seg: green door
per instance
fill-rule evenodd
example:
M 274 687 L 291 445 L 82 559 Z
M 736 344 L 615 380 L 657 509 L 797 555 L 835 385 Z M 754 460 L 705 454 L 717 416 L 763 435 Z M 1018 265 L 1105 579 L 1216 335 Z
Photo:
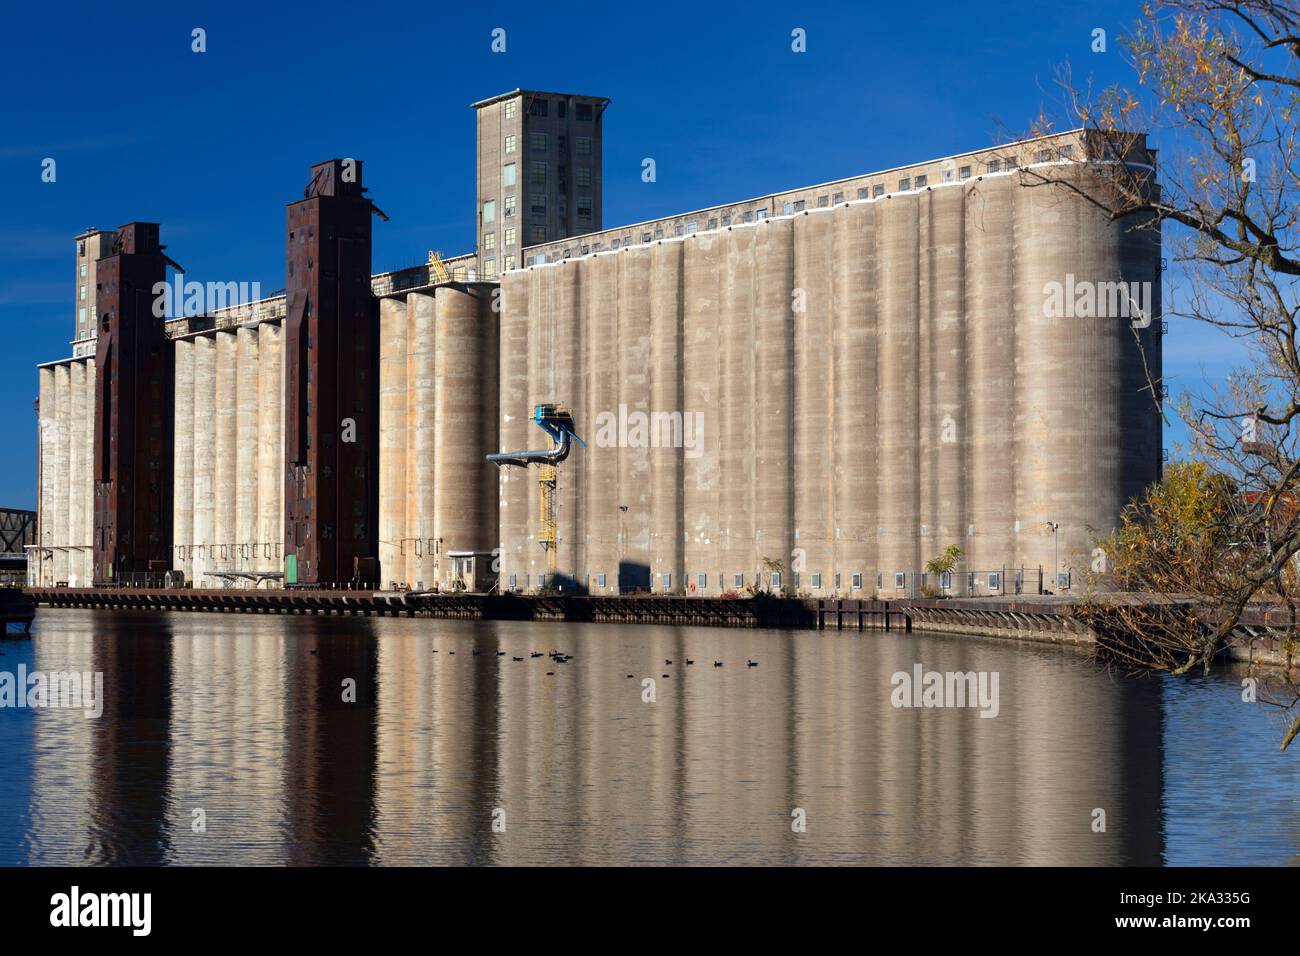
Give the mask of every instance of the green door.
M 296 554 L 291 553 L 286 555 L 285 579 L 287 585 L 295 585 L 297 582 L 297 563 Z

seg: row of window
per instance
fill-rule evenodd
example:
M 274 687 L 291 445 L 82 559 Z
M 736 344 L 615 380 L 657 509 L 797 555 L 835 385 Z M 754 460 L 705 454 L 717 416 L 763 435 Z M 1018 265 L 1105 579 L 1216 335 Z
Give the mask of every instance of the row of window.
M 529 147 L 533 152 L 546 152 L 549 145 L 549 135 L 544 132 L 533 132 L 528 135 Z M 593 138 L 588 136 L 575 137 L 574 143 L 576 156 L 591 156 L 593 151 Z M 504 139 L 504 153 L 513 154 L 518 150 L 518 136 L 514 134 L 507 134 Z M 562 155 L 567 154 L 568 144 L 567 135 L 556 135 L 556 144 L 558 152 Z
M 707 231 L 729 226 L 734 222 L 748 223 L 767 218 L 769 210 L 764 207 L 743 211 L 737 219 L 730 212 L 707 220 Z M 1039 150 L 1035 157 L 1035 162 L 1045 162 L 1061 159 L 1073 159 L 1074 146 L 1066 145 L 1061 147 Z M 996 173 L 1015 170 L 1020 165 L 1014 157 L 990 158 L 985 164 L 985 173 Z M 974 175 L 974 166 L 967 164 L 943 170 L 943 182 L 964 181 Z M 928 187 L 928 174 L 912 175 L 898 179 L 898 191 L 907 191 Z M 815 202 L 819 209 L 843 203 L 847 199 L 844 191 L 819 195 Z M 856 189 L 857 199 L 878 198 L 885 194 L 886 185 L 878 183 L 870 187 L 864 186 Z M 675 237 L 697 233 L 701 223 L 695 220 L 676 224 L 672 229 Z M 807 200 L 783 201 L 781 214 L 788 215 L 806 211 Z M 664 226 L 660 225 L 651 230 L 640 234 L 639 241 L 643 244 L 665 238 Z M 635 244 L 632 235 L 610 240 L 610 248 L 614 250 Z M 580 246 L 580 255 L 603 251 L 603 243 Z M 527 265 L 544 264 L 546 260 L 543 253 L 527 260 Z M 530 245 L 545 241 L 543 229 L 539 239 L 536 233 L 530 236 Z M 509 164 L 511 169 L 509 185 L 514 183 L 513 164 Z M 573 254 L 573 250 L 564 250 L 563 257 L 568 258 Z M 579 186 L 583 184 L 579 169 Z M 584 215 L 580 206 L 579 215 Z
M 529 166 L 530 184 L 541 186 L 546 185 L 548 174 L 548 163 L 544 161 L 530 161 Z M 594 181 L 592 166 L 579 166 L 574 169 L 575 184 L 580 187 L 591 187 Z M 518 173 L 516 162 L 502 164 L 502 187 L 511 187 L 517 184 Z M 567 166 L 561 165 L 556 168 L 561 193 L 567 188 Z
M 550 111 L 550 101 L 543 97 L 534 97 L 529 104 L 529 116 L 547 118 Z M 592 121 L 594 117 L 593 105 L 589 103 L 576 103 L 574 111 L 575 119 L 581 121 Z M 517 117 L 517 100 L 509 100 L 504 105 L 504 118 L 508 120 Z M 562 119 L 567 118 L 567 100 L 561 99 L 555 101 L 555 117 Z
M 967 578 L 968 592 L 975 592 L 981 576 L 988 592 L 1000 592 L 1002 588 L 1001 572 L 988 572 L 984 574 L 968 571 Z M 904 592 L 907 588 L 907 573 L 900 571 L 894 573 L 894 589 Z M 745 586 L 746 576 L 744 572 L 734 572 L 731 576 L 731 588 L 738 590 Z M 778 591 L 782 586 L 782 572 L 772 570 L 769 574 L 769 587 Z M 850 576 L 850 590 L 859 590 L 863 589 L 863 572 L 853 572 Z M 811 590 L 821 590 L 823 586 L 823 576 L 821 572 L 811 572 L 810 577 Z M 940 587 L 944 592 L 952 588 L 952 572 L 941 572 L 940 577 Z M 708 588 L 708 573 L 701 572 L 696 574 L 695 588 L 702 591 Z M 672 590 L 672 574 L 666 572 L 659 575 L 661 591 Z M 1064 589 L 1070 587 L 1070 572 L 1062 571 L 1057 574 L 1058 587 Z M 594 575 L 595 584 L 598 589 L 605 589 L 608 585 L 608 575 L 602 572 Z M 725 574 L 719 573 L 717 577 L 717 587 L 721 591 L 727 587 Z M 839 591 L 842 585 L 842 574 L 837 571 L 834 575 L 834 590 Z M 510 574 L 508 578 L 510 590 L 518 587 L 518 574 Z M 876 586 L 879 591 L 884 587 L 883 572 L 877 572 Z M 1017 571 L 1015 584 L 1018 594 L 1023 583 L 1021 572 Z M 528 588 L 531 584 L 531 575 L 524 574 L 524 586 Z M 543 580 L 539 574 L 539 585 Z M 759 574 L 759 585 L 763 583 Z

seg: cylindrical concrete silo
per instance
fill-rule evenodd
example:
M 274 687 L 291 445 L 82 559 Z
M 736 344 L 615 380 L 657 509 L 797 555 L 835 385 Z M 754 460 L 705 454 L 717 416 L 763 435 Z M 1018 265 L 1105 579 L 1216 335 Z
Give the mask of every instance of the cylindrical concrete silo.
M 550 354 L 554 375 L 553 397 L 536 399 L 534 403 L 551 402 L 574 409 L 581 409 L 585 403 L 585 384 L 580 367 L 582 351 L 583 331 L 581 319 L 581 300 L 584 266 L 581 260 L 566 260 L 556 267 L 554 321 L 553 331 L 554 349 Z M 557 531 L 557 572 L 563 585 L 565 577 L 584 583 L 586 519 L 584 503 L 586 484 L 581 462 L 571 460 L 585 450 L 580 448 L 557 468 L 557 486 L 554 500 Z M 579 429 L 586 429 L 586 423 L 575 422 Z M 540 569 L 545 574 L 546 566 L 544 559 Z
M 576 448 L 570 462 L 585 471 L 587 492 L 585 497 L 587 538 L 587 564 L 582 574 L 591 593 L 616 594 L 619 553 L 619 465 L 623 451 L 617 444 L 617 416 L 619 376 L 618 297 L 618 255 L 600 255 L 585 261 L 582 306 L 585 346 L 583 361 L 587 382 L 585 407 L 574 418 L 588 446 Z M 597 576 L 606 575 L 603 589 Z M 615 441 L 610 441 L 611 423 Z
M 45 367 L 38 370 L 39 390 L 38 426 L 39 458 L 38 542 L 42 547 L 38 559 L 37 583 L 42 586 L 53 586 L 53 552 L 44 550 L 54 545 L 55 523 L 55 504 L 57 488 L 56 470 L 57 450 L 57 403 L 54 367 Z
M 792 544 L 794 485 L 793 435 L 796 427 L 794 415 L 794 332 L 792 308 L 794 284 L 794 222 L 790 219 L 776 219 L 757 227 L 754 252 L 756 273 L 753 335 L 755 346 L 754 401 L 751 407 L 753 471 L 751 500 L 755 516 L 755 537 L 751 540 L 749 570 L 767 586 L 772 582 L 765 562 L 778 560 L 788 570 Z
M 408 475 L 408 538 L 407 547 L 408 581 L 413 588 L 431 589 L 435 582 L 435 479 L 436 410 L 435 406 L 436 348 L 435 297 L 427 294 L 411 293 L 408 297 L 408 310 L 412 339 L 410 347 L 414 361 L 414 375 L 409 395 L 414 408 L 415 431 L 413 444 L 407 448 L 413 459 Z
M 880 565 L 883 573 L 882 596 L 902 596 L 893 579 L 897 572 L 911 573 L 919 569 L 919 410 L 918 245 L 918 205 L 916 196 L 905 195 L 882 200 L 878 207 L 877 247 L 879 268 L 877 274 L 879 312 L 878 479 Z
M 832 210 L 793 217 L 794 273 L 789 320 L 793 327 L 793 424 L 792 551 L 781 557 L 786 572 L 783 587 L 812 592 L 812 573 L 820 573 L 822 587 L 817 596 L 825 595 L 834 563 L 833 404 L 835 379 L 834 354 L 834 221 L 844 214 L 843 206 Z
M 976 594 L 987 591 L 985 573 L 1000 568 L 1015 552 L 1017 413 L 1015 381 L 1016 340 L 1018 332 L 1013 280 L 1017 247 L 1013 207 L 1020 189 L 1015 174 L 985 177 L 969 189 L 965 208 L 966 278 L 966 347 L 968 370 L 966 392 L 968 503 L 964 546 L 967 572 L 978 572 Z M 965 593 L 965 581 L 961 581 L 957 593 Z
M 756 267 L 755 262 L 756 231 L 752 229 L 728 228 L 721 236 L 721 266 L 719 322 L 719 426 L 716 431 L 719 444 L 721 546 L 719 550 L 723 591 L 728 591 L 753 583 L 756 520 L 753 486 L 756 440 L 754 406 L 759 402 L 755 392 L 756 313 L 755 300 Z
M 257 567 L 259 407 L 259 361 L 258 332 L 255 327 L 240 327 L 237 332 L 236 411 L 236 495 L 235 542 L 232 557 L 233 567 L 249 572 Z
M 606 583 L 616 589 L 648 588 L 652 557 L 651 553 L 652 475 L 651 450 L 643 443 L 631 444 L 628 432 L 633 415 L 649 415 L 651 408 L 651 248 L 640 245 L 620 252 L 616 324 L 618 347 L 618 400 L 613 410 L 617 418 L 618 471 L 617 500 L 620 541 L 617 564 L 611 571 Z
M 182 572 L 188 580 L 192 577 L 192 567 L 189 555 L 194 529 L 194 346 L 192 341 L 184 338 L 174 341 L 174 381 L 173 512 L 173 568 Z
M 650 512 L 652 590 L 683 590 L 684 549 L 682 515 L 683 454 L 681 447 L 681 366 L 683 265 L 684 241 L 657 242 L 651 250 L 650 314 L 650 411 L 646 437 L 649 448 L 652 502 Z
M 55 501 L 54 518 L 54 539 L 57 547 L 54 553 L 54 572 L 57 581 L 68 582 L 71 565 L 69 558 L 71 505 L 72 489 L 70 485 L 72 442 L 71 403 L 71 375 L 68 362 L 64 362 L 55 368 L 56 442 L 54 446 L 56 486 L 58 490 Z
M 720 478 L 718 436 L 718 340 L 720 244 L 716 231 L 693 235 L 685 244 L 683 270 L 682 366 L 683 482 L 683 527 L 686 535 L 683 584 L 693 595 L 717 594 L 717 576 L 721 568 L 718 555 Z
M 256 539 L 259 556 L 259 568 L 266 571 L 283 570 L 283 563 L 279 556 L 283 545 L 284 498 L 281 478 L 284 466 L 283 430 L 284 426 L 283 403 L 284 394 L 281 326 L 274 322 L 264 322 L 258 328 L 258 384 L 259 398 L 257 471 L 257 526 Z
M 82 512 L 82 527 L 78 538 L 87 546 L 82 553 L 80 579 L 89 582 L 93 579 L 93 569 L 94 510 L 93 506 L 94 492 L 93 470 L 94 464 L 94 434 L 96 382 L 96 364 L 94 358 L 87 358 L 83 363 L 85 370 L 85 392 L 84 405 L 87 414 L 75 425 L 84 432 L 82 444 L 84 459 L 82 469 L 83 476 L 82 493 L 87 503 Z
M 70 437 L 69 472 L 69 583 L 75 580 L 78 585 L 85 586 L 92 582 L 84 569 L 84 557 L 93 542 L 84 535 L 86 510 L 93 510 L 93 479 L 85 470 L 87 461 L 85 453 L 86 431 L 81 425 L 88 415 L 93 416 L 93 404 L 88 411 L 87 404 L 85 361 L 72 361 L 69 370 L 70 407 L 68 425 Z
M 502 278 L 501 293 L 499 372 L 500 395 L 498 452 L 526 450 L 535 436 L 531 434 L 528 388 L 529 351 L 528 336 L 533 317 L 529 296 L 535 270 L 509 272 Z M 497 476 L 501 557 L 501 589 L 522 588 L 527 570 L 528 513 L 529 497 L 534 487 L 528 468 L 501 467 Z
M 485 496 L 484 487 L 493 488 L 496 467 L 485 459 L 491 448 L 483 444 L 484 416 L 495 422 L 498 399 L 494 349 L 490 349 L 488 339 L 495 330 L 484 314 L 490 308 L 477 289 L 444 284 L 437 289 L 434 301 L 436 317 L 436 373 L 433 406 L 437 416 L 433 458 L 435 464 L 434 523 L 440 542 L 437 579 L 443 588 L 450 586 L 455 572 L 447 551 L 491 551 L 497 542 L 495 496 Z
M 218 331 L 216 335 L 215 402 L 211 409 L 216 424 L 215 445 L 213 544 L 217 552 L 212 565 L 216 569 L 229 570 L 235 567 L 232 551 L 235 543 L 237 498 L 237 378 L 238 352 L 235 332 Z
M 967 376 L 965 291 L 964 188 L 958 185 L 935 189 L 929 195 L 928 211 L 930 235 L 929 258 L 930 396 L 928 429 L 932 479 L 930 506 L 924 517 L 929 534 L 922 539 L 922 562 L 932 560 L 953 544 L 965 551 L 967 473 L 966 462 L 970 424 L 966 416 L 965 380 Z M 959 574 L 953 573 L 950 593 L 961 593 Z M 936 589 L 942 585 L 940 579 L 929 582 Z
M 216 336 L 204 335 L 193 339 L 194 376 L 193 413 L 194 457 L 194 526 L 192 538 L 192 581 L 195 587 L 211 587 L 215 583 L 206 577 L 206 572 L 217 566 L 214 555 L 216 451 Z
M 405 536 L 407 495 L 406 468 L 408 384 L 407 377 L 407 306 L 404 300 L 383 297 L 380 304 L 379 520 L 379 559 L 381 571 L 381 587 L 405 582 L 405 561 L 402 555 L 402 540 Z
M 879 406 L 877 391 L 877 363 L 876 213 L 880 203 L 860 202 L 844 207 L 835 213 L 834 292 L 834 404 L 833 421 L 835 562 L 824 572 L 821 592 L 861 598 L 874 594 L 877 562 L 877 417 Z M 861 590 L 851 594 L 854 573 L 861 574 Z

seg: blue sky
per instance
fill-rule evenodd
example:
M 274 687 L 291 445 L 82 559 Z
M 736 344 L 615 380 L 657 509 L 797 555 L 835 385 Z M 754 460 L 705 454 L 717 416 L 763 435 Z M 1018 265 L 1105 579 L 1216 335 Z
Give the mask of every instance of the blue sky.
M 375 225 L 375 271 L 421 262 L 430 248 L 453 254 L 471 249 L 474 218 L 474 118 L 470 102 L 520 86 L 604 95 L 613 99 L 605 118 L 604 223 L 615 225 L 983 146 L 1006 130 L 1022 131 L 1053 94 L 1052 71 L 1064 60 L 1103 83 L 1129 78 L 1115 42 L 1139 14 L 1137 1 L 1064 4 L 1027 16 L 1023 3 L 936 3 L 923 10 L 860 4 L 761 3 L 486 4 L 459 12 L 427 4 L 122 4 L 18 5 L 6 10 L 0 61 L 0 279 L 2 506 L 34 507 L 37 363 L 68 355 L 75 294 L 71 237 L 90 225 L 108 229 L 133 219 L 160 221 L 169 253 L 196 278 L 260 282 L 265 293 L 284 286 L 283 205 L 301 193 L 309 163 L 335 154 L 363 158 L 371 193 L 392 221 Z M 1223 372 L 1228 356 L 1214 332 L 1174 325 L 1164 360 L 1175 389 Z M 1089 51 L 1094 27 L 1109 31 L 1110 53 Z M 796 26 L 807 31 L 807 53 L 792 54 L 789 37 Z M 655 157 L 658 182 L 641 182 L 641 159 Z M 491 53 L 491 30 L 506 29 L 507 53 Z M 191 30 L 206 29 L 207 53 L 191 52 Z M 57 182 L 40 181 L 44 157 L 57 160 Z

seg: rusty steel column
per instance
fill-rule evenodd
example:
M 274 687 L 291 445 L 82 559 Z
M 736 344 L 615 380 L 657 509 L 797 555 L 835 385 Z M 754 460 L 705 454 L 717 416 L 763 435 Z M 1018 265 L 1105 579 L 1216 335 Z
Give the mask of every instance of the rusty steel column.
M 288 205 L 286 307 L 284 342 L 285 430 L 285 538 L 286 584 L 329 586 L 351 582 L 358 558 L 365 579 L 378 585 L 378 520 L 378 303 L 371 290 L 371 214 L 378 211 L 364 194 L 361 161 L 336 159 L 316 164 L 302 200 Z
M 109 254 L 98 261 L 96 301 L 99 327 L 96 361 L 97 375 L 94 408 L 94 506 L 93 579 L 95 584 L 111 584 L 128 574 L 165 570 L 170 567 L 172 531 L 173 350 L 165 335 L 163 318 L 153 315 L 154 285 L 165 282 L 168 260 L 159 241 L 158 223 L 132 222 L 121 227 Z

